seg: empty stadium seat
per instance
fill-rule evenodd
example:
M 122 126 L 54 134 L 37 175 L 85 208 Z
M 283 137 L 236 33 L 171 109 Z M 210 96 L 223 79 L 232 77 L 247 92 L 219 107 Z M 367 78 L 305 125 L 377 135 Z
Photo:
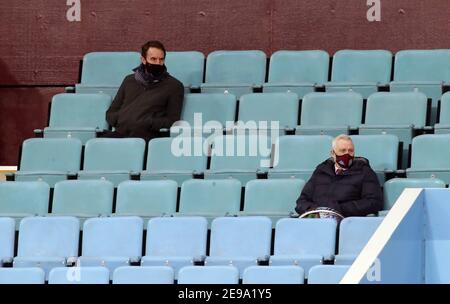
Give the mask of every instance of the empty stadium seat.
M 15 223 L 13 219 L 5 217 L 0 217 L 0 268 L 5 263 L 10 263 L 12 260 L 14 255 L 15 233 Z
M 128 266 L 118 267 L 114 272 L 113 277 L 113 284 L 174 284 L 174 271 L 171 267 L 165 266 L 138 267 Z
M 342 220 L 340 224 L 339 235 L 339 246 L 338 253 L 335 257 L 335 265 L 351 265 L 372 236 L 384 218 L 382 217 L 349 217 Z
M 450 73 L 447 72 L 450 68 L 450 50 L 440 50 L 406 50 L 397 52 L 395 56 L 394 81 L 390 85 L 391 92 L 408 91 L 412 91 L 417 90 L 423 92 L 427 97 L 432 99 L 432 109 L 430 122 L 432 126 L 436 122 L 438 102 L 443 92 L 443 85 L 450 82 Z
M 141 180 L 170 179 L 175 180 L 180 187 L 183 181 L 193 178 L 193 174 L 199 174 L 206 170 L 207 166 L 207 156 L 202 149 L 197 151 L 198 148 L 203 148 L 204 139 L 201 137 L 187 138 L 180 138 L 157 138 L 150 140 L 148 147 L 147 162 L 147 169 L 141 173 Z M 199 147 L 195 147 L 197 144 Z
M 295 214 L 295 208 L 296 202 L 305 184 L 305 181 L 300 179 L 277 179 L 267 180 L 262 179 L 249 181 L 245 188 L 245 196 L 244 209 L 239 215 L 258 215 L 267 216 L 272 219 L 273 227 L 277 220 L 284 217 L 288 217 L 293 214 Z
M 149 220 L 147 230 L 146 248 L 145 255 L 141 261 L 141 265 L 146 266 L 169 266 L 173 268 L 176 279 L 178 272 L 182 267 L 194 265 L 195 261 L 203 262 L 206 255 L 207 229 L 208 231 L 207 219 L 200 217 L 161 217 Z
M 270 253 L 272 226 L 271 220 L 266 217 L 221 217 L 213 220 L 211 227 L 211 238 L 209 255 L 205 261 L 205 266 L 226 265 L 231 265 L 236 266 L 239 271 L 241 277 L 244 269 L 249 266 L 258 265 L 258 261 L 267 261 Z
M 215 51 L 210 53 L 207 57 L 206 63 L 205 82 L 201 86 L 202 93 L 222 93 L 227 92 L 235 95 L 239 99 L 241 95 L 253 92 L 253 88 L 261 87 L 265 80 L 266 68 L 266 56 L 264 52 L 256 50 L 248 51 Z
M 300 124 L 296 129 L 296 135 L 329 135 L 335 137 L 341 134 L 349 134 L 350 130 L 356 130 L 362 121 L 363 103 L 363 98 L 360 94 L 352 92 L 338 92 L 334 93 L 310 93 L 303 97 Z
M 17 257 L 14 258 L 13 267 L 41 267 L 47 274 L 52 268 L 65 266 L 73 263 L 78 255 L 79 235 L 80 228 L 78 219 L 73 217 L 27 217 L 21 221 L 19 230 L 18 249 Z
M 0 284 L 45 284 L 45 272 L 41 268 L 35 267 L 28 268 L 0 268 Z
M 299 104 L 298 95 L 293 93 L 256 93 L 242 95 L 239 102 L 239 108 L 238 123 L 235 132 L 243 132 L 249 130 L 251 133 L 262 129 L 282 135 L 286 134 L 286 131 L 294 129 L 298 122 Z M 250 123 L 256 124 L 252 127 Z
M 441 96 L 440 110 L 439 123 L 434 124 L 434 133 L 437 134 L 449 134 L 450 132 L 450 92 L 448 92 Z
M 143 169 L 144 165 L 145 141 L 140 138 L 96 138 L 88 141 L 85 147 L 83 171 L 78 172 L 78 179 L 106 179 L 110 181 L 117 187 L 120 182 L 127 180 L 134 174 L 138 175 Z
M 278 221 L 275 230 L 274 255 L 270 257 L 270 266 L 291 265 L 298 265 L 302 267 L 306 276 L 312 266 L 320 264 L 325 260 L 333 259 L 335 251 L 336 235 L 337 222 L 333 219 L 297 219 L 292 218 L 288 219 L 282 219 Z
M 34 215 L 43 215 L 47 213 L 49 208 L 49 197 L 50 189 L 48 184 L 44 182 L 0 182 L 0 216 L 15 218 L 17 230 L 18 229 L 20 221 L 23 217 Z
M 328 78 L 329 64 L 329 54 L 323 50 L 301 51 L 293 51 L 281 50 L 273 53 L 270 59 L 268 82 L 263 85 L 263 92 L 292 92 L 297 94 L 300 99 L 306 94 L 314 91 L 316 86 L 320 86 L 327 82 Z
M 198 89 L 203 81 L 205 57 L 203 53 L 196 51 L 171 51 L 166 53 L 165 64 L 170 75 L 182 82 L 185 88 L 186 92 L 188 92 L 192 89 Z
M 308 280 L 308 284 L 338 284 L 344 276 L 350 267 L 345 265 L 318 265 L 311 268 L 309 273 Z
M 109 284 L 109 270 L 104 267 L 77 267 L 65 268 L 59 267 L 51 270 L 49 276 L 48 284 Z
M 273 169 L 269 169 L 268 178 L 298 178 L 307 181 L 310 177 L 317 166 L 328 158 L 330 157 L 332 137 L 324 135 L 312 136 L 283 136 L 279 138 L 278 147 L 276 146 L 273 157 Z
M 438 178 L 442 180 L 448 185 L 450 182 L 450 158 L 447 156 L 450 155 L 450 134 L 442 134 L 440 135 L 424 135 L 418 136 L 413 139 L 412 146 L 411 167 L 406 170 L 407 177 L 410 178 Z
M 83 66 L 81 74 L 81 83 L 75 85 L 76 93 L 104 93 L 109 95 L 114 98 L 124 78 L 128 75 L 133 73 L 133 69 L 137 67 L 141 64 L 139 52 L 93 52 L 85 55 L 83 59 Z
M 208 267 L 194 266 L 186 266 L 181 269 L 179 273 L 178 284 L 238 284 L 239 280 L 239 271 L 236 267 L 230 266 L 212 266 Z
M 398 155 L 399 143 L 398 136 L 387 134 L 385 135 L 355 135 L 351 136 L 355 149 L 355 156 L 365 157 L 368 160 L 371 167 L 376 173 L 380 183 L 383 184 L 386 179 L 386 174 L 395 173 L 398 167 Z
M 334 54 L 333 59 L 331 82 L 326 84 L 326 90 L 331 92 L 336 91 L 346 91 L 351 90 L 360 93 L 364 98 L 368 98 L 369 95 L 378 91 L 378 87 L 388 85 L 391 79 L 392 57 L 392 52 L 385 50 L 340 50 Z
M 52 99 L 50 116 L 49 121 L 49 126 L 44 129 L 44 138 L 77 138 L 81 140 L 83 144 L 88 140 L 96 137 L 97 133 L 108 129 L 108 124 L 105 119 L 107 111 L 111 103 L 111 96 L 104 94 L 56 94 Z M 36 133 L 41 130 L 35 130 Z
M 143 220 L 138 217 L 131 217 L 92 218 L 85 221 L 83 229 L 82 251 L 82 255 L 78 260 L 81 267 L 90 266 L 103 266 L 109 268 L 111 277 L 115 269 L 120 266 L 128 266 L 132 263 L 138 263 L 142 254 L 143 228 Z
M 82 144 L 80 140 L 76 139 L 59 139 L 37 138 L 28 139 L 23 142 L 19 171 L 15 172 L 15 181 L 32 181 L 41 180 L 47 182 L 52 188 L 56 182 L 67 179 L 68 174 L 75 174 L 80 168 Z
M 304 277 L 305 279 L 304 271 L 301 267 L 297 266 L 250 266 L 245 269 L 243 275 L 243 284 L 304 284 Z

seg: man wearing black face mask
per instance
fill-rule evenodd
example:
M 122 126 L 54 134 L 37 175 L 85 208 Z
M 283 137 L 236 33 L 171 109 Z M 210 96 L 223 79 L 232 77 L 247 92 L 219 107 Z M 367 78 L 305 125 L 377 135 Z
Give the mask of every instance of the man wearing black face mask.
M 320 208 L 330 209 L 340 214 L 345 217 L 350 216 L 364 216 L 370 214 L 375 214 L 382 209 L 383 203 L 383 198 L 380 185 L 376 173 L 370 168 L 368 159 L 360 157 L 354 157 L 355 153 L 353 142 L 349 136 L 345 135 L 340 135 L 333 140 L 331 158 L 318 165 L 312 176 L 303 189 L 299 199 L 297 201 L 296 212 L 300 214 Z
M 142 46 L 141 57 L 142 64 L 134 70 L 134 74 L 128 75 L 124 80 L 120 87 L 116 96 L 106 114 L 106 118 L 111 127 L 115 128 L 114 132 L 105 132 L 102 137 L 140 137 L 148 140 L 159 136 L 159 130 L 162 128 L 170 128 L 172 124 L 180 118 L 184 94 L 184 89 L 183 84 L 168 73 L 164 64 L 166 53 L 164 46 L 158 41 L 150 41 Z

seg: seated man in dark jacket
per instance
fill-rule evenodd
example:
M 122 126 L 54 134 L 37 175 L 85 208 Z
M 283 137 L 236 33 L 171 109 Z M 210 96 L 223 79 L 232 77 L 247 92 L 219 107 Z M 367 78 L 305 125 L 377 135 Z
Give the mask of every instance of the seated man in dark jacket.
M 346 135 L 340 135 L 333 140 L 331 158 L 318 165 L 312 176 L 305 186 L 297 202 L 296 211 L 300 215 L 308 211 L 324 207 L 332 209 L 345 217 L 352 216 L 364 216 L 370 214 L 375 214 L 382 209 L 383 199 L 381 188 L 375 172 L 371 168 L 367 159 L 360 157 L 354 157 L 355 152 L 353 143 L 350 137 Z
M 115 128 L 114 132 L 105 132 L 102 137 L 140 137 L 148 140 L 159 136 L 159 130 L 162 128 L 170 128 L 172 124 L 180 118 L 184 94 L 184 89 L 183 84 L 168 73 L 164 64 L 166 51 L 163 45 L 157 41 L 150 41 L 142 46 L 141 57 L 142 64 L 134 70 L 134 74 L 126 76 L 121 85 L 116 96 L 106 114 L 106 118 L 111 127 Z

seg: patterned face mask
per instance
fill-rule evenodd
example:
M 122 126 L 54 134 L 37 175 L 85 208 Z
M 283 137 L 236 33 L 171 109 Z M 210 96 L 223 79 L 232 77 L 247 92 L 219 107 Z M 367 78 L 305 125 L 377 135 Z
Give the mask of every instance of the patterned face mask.
M 341 168 L 346 169 L 350 168 L 353 162 L 354 156 L 349 155 L 351 154 L 336 155 L 336 152 L 335 154 L 336 158 L 336 162 Z

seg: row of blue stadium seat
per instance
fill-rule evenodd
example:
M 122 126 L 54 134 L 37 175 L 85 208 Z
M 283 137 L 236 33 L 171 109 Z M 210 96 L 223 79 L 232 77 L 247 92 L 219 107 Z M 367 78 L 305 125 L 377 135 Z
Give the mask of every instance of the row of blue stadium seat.
M 338 254 L 335 256 L 337 222 L 332 219 L 296 219 L 288 218 L 279 220 L 275 228 L 273 253 L 271 249 L 272 239 L 272 223 L 268 217 L 220 217 L 213 220 L 208 252 L 207 250 L 207 220 L 203 217 L 158 217 L 150 219 L 147 225 L 144 255 L 143 219 L 138 217 L 110 217 L 90 218 L 84 222 L 80 248 L 80 221 L 74 217 L 49 216 L 51 217 L 25 217 L 20 224 L 17 256 L 14 257 L 14 220 L 10 218 L 0 218 L 0 251 L 3 263 L 12 263 L 14 268 L 33 267 L 40 267 L 48 274 L 52 268 L 76 264 L 82 267 L 91 266 L 105 266 L 112 272 L 119 267 L 139 264 L 143 266 L 172 266 L 176 276 L 180 268 L 197 264 L 208 266 L 233 265 L 238 268 L 241 278 L 245 267 L 266 264 L 273 266 L 292 265 L 300 265 L 305 271 L 306 276 L 311 267 L 329 261 L 342 265 L 351 264 L 380 224 L 384 217 L 349 217 L 340 222 Z

